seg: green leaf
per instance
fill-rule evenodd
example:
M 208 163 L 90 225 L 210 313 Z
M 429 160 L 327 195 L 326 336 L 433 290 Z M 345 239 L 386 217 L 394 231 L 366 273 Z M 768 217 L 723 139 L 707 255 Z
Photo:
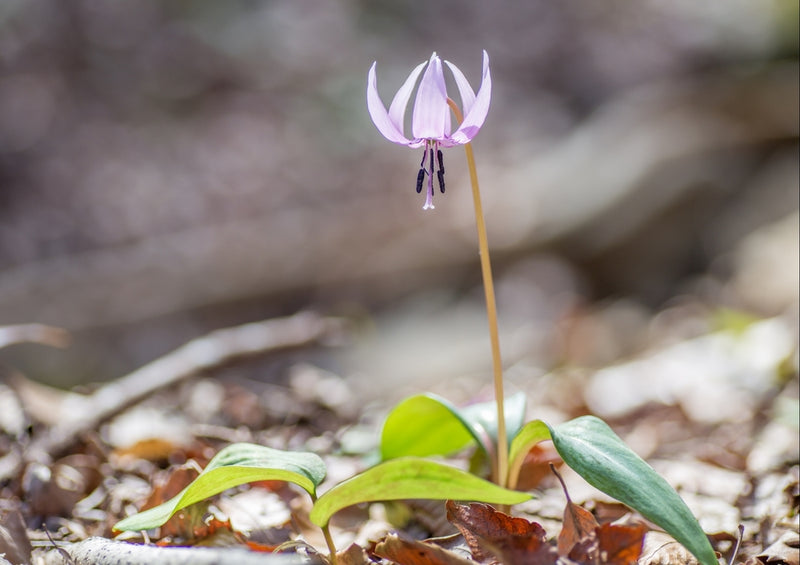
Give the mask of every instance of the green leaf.
M 446 400 L 432 394 L 421 394 L 404 399 L 387 415 L 381 434 L 381 459 L 387 460 L 405 456 L 449 455 L 469 445 L 474 437 L 468 426 L 459 418 L 457 409 Z
M 511 444 L 509 454 L 509 461 L 508 484 L 509 488 L 516 488 L 521 468 L 524 460 L 531 448 L 542 441 L 551 439 L 551 435 L 547 424 L 540 420 L 534 420 L 525 425 L 513 438 Z
M 689 550 L 704 565 L 718 565 L 714 551 L 698 522 L 676 491 L 642 459 L 637 455 L 601 420 L 592 416 L 584 416 L 549 428 L 552 439 L 557 450 L 566 463 L 590 484 L 636 510 L 646 518 L 659 526 Z
M 474 440 L 486 453 L 494 450 L 486 443 L 496 441 L 497 431 L 496 403 L 492 401 L 472 405 L 459 409 L 447 400 L 432 394 L 421 394 L 404 399 L 390 412 L 385 421 L 381 435 L 381 459 L 386 460 L 406 456 L 448 455 L 456 452 L 470 444 Z M 504 409 L 508 436 L 512 437 L 524 422 L 526 399 L 522 392 L 505 400 Z
M 410 499 L 465 500 L 508 505 L 520 503 L 530 499 L 530 494 L 506 489 L 450 466 L 423 458 L 410 457 L 395 459 L 382 463 L 332 488 L 317 500 L 310 514 L 311 521 L 321 527 L 326 526 L 333 514 L 346 507 L 365 502 Z
M 321 458 L 315 454 L 304 452 L 288 452 L 248 443 L 237 443 L 222 449 L 209 463 L 205 469 L 193 482 L 177 495 L 168 501 L 158 506 L 124 519 L 114 525 L 113 529 L 118 531 L 151 529 L 162 525 L 179 510 L 217 494 L 229 488 L 247 483 L 266 480 L 281 480 L 294 483 L 306 490 L 313 498 L 317 487 L 326 476 L 326 468 Z
M 461 418 L 471 427 L 478 430 L 484 430 L 491 438 L 493 443 L 497 443 L 497 405 L 495 401 L 490 401 L 471 405 L 458 409 Z M 505 399 L 504 404 L 504 413 L 506 424 L 506 433 L 508 438 L 513 438 L 523 426 L 526 413 L 527 401 L 526 395 L 521 392 Z

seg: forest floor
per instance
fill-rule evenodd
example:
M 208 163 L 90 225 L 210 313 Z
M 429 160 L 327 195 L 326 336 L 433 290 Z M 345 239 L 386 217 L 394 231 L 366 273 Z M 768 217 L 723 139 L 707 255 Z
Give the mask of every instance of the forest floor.
M 200 338 L 121 379 L 91 388 L 66 392 L 42 386 L 7 368 L 0 384 L 0 564 L 121 562 L 122 541 L 149 545 L 150 553 L 125 555 L 127 563 L 176 563 L 173 546 L 205 546 L 212 563 L 292 563 L 324 558 L 326 541 L 309 520 L 310 501 L 302 490 L 278 481 L 238 486 L 177 514 L 163 526 L 145 533 L 114 533 L 111 527 L 120 519 L 168 500 L 186 486 L 221 448 L 235 442 L 252 442 L 280 449 L 315 452 L 323 458 L 329 472 L 320 492 L 372 465 L 382 420 L 396 398 L 363 395 L 364 383 L 321 367 L 329 352 L 351 346 L 353 328 L 343 321 L 307 314 L 225 329 Z M 758 319 L 728 313 L 715 324 L 693 324 L 686 312 L 636 355 L 589 370 L 567 362 L 531 379 L 510 370 L 513 387 L 528 394 L 530 415 L 556 423 L 587 413 L 599 415 L 682 495 L 724 562 L 798 565 L 798 404 L 797 337 L 792 316 Z M 647 521 L 591 487 L 560 463 L 554 451 L 544 446 L 528 457 L 521 486 L 535 495 L 532 501 L 512 507 L 516 522 L 485 507 L 456 505 L 439 501 L 414 501 L 356 506 L 336 514 L 330 526 L 341 564 L 396 563 L 692 563 L 691 555 Z M 558 467 L 572 501 L 591 512 L 597 524 L 640 525 L 620 555 L 563 553 L 567 498 L 549 463 Z M 25 341 L 64 346 L 64 332 L 41 326 L 0 327 L 0 347 Z M 579 348 L 590 328 L 597 334 L 600 317 L 578 316 L 564 339 Z M 520 526 L 542 544 L 504 552 Z M 496 525 L 498 538 L 491 542 L 469 530 L 477 523 Z M 252 377 L 266 363 L 277 377 L 265 380 Z M 487 400 L 486 387 L 474 384 L 472 400 Z M 438 382 L 433 391 L 445 395 L 449 384 Z M 466 451 L 453 460 L 462 463 L 471 455 Z M 100 552 L 82 554 L 93 543 Z M 195 553 L 186 562 L 201 563 Z M 461 381 L 459 391 L 473 386 Z

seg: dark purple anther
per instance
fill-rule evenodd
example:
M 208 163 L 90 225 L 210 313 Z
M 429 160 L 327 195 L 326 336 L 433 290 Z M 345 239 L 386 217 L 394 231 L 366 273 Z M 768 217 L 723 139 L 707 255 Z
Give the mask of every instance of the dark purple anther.
M 417 193 L 421 193 L 425 172 L 426 172 L 424 168 L 421 168 L 418 173 L 416 184 L 416 191 Z

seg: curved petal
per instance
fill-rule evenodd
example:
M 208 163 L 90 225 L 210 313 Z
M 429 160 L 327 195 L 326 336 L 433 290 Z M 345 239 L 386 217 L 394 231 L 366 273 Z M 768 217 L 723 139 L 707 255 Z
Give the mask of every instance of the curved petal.
M 455 144 L 463 144 L 467 143 L 473 139 L 483 124 L 488 113 L 491 100 L 491 79 L 489 67 L 489 57 L 485 50 L 483 53 L 483 75 L 482 82 L 471 108 L 465 110 L 464 120 L 450 138 Z
M 404 130 L 405 113 L 410 97 L 420 73 L 427 62 L 424 61 L 413 69 L 406 80 L 396 94 L 391 103 L 388 114 L 391 121 L 400 132 Z
M 367 94 L 367 100 L 368 110 L 373 122 L 382 135 L 390 141 L 400 144 L 407 145 L 411 142 L 402 134 L 402 123 L 399 129 L 386 110 L 377 92 L 376 73 L 376 62 L 374 62 L 368 73 Z
M 462 72 L 453 64 L 446 60 L 445 63 L 449 67 L 453 75 L 460 94 L 463 115 L 466 115 L 471 109 L 475 101 L 475 94 Z
M 421 79 L 415 102 L 412 120 L 412 132 L 415 138 L 441 140 L 449 133 L 449 109 L 447 103 L 447 94 L 441 60 L 434 52 Z

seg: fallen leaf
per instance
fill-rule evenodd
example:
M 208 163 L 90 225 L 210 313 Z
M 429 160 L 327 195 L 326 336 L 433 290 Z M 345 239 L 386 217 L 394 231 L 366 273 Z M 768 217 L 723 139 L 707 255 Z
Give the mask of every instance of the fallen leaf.
M 550 465 L 552 464 L 559 468 L 563 463 L 563 461 L 553 445 L 551 441 L 544 441 L 533 446 L 525 457 L 520 468 L 519 474 L 515 488 L 524 491 L 529 491 L 539 486 L 543 479 L 550 475 Z
M 32 546 L 27 534 L 26 528 L 21 514 L 17 511 L 0 514 L 0 558 L 5 557 L 5 559 L 13 565 L 22 565 L 31 562 Z
M 650 531 L 645 537 L 640 565 L 698 565 L 697 559 L 683 546 L 666 533 L 658 531 Z
M 357 544 L 353 543 L 345 550 L 338 552 L 336 556 L 336 561 L 338 565 L 369 565 L 373 562 L 369 558 L 364 549 Z
M 590 534 L 574 545 L 568 556 L 571 561 L 581 565 L 633 565 L 637 564 L 642 553 L 644 540 L 647 529 L 643 524 L 625 525 L 604 524 L 595 528 Z
M 757 556 L 758 561 L 766 565 L 798 565 L 800 562 L 800 538 L 796 532 L 787 532 L 778 540 Z
M 645 535 L 648 529 L 645 525 L 641 524 L 624 525 L 604 524 L 597 528 L 596 533 L 599 540 L 599 550 L 601 562 L 611 565 L 624 565 L 637 563 L 642 553 Z
M 563 517 L 562 529 L 558 536 L 558 551 L 560 555 L 569 555 L 574 546 L 583 540 L 591 536 L 599 525 L 592 513 L 578 505 L 572 502 L 565 483 L 560 475 L 556 470 L 554 465 L 550 464 L 550 469 L 560 483 L 564 492 L 567 502 L 564 512 Z
M 389 534 L 375 546 L 374 553 L 378 556 L 403 565 L 468 565 L 474 562 L 463 558 L 450 551 L 435 545 L 399 536 L 395 534 Z
M 448 501 L 447 505 L 448 519 L 461 531 L 469 546 L 475 560 L 480 561 L 497 558 L 505 565 L 546 565 L 555 564 L 557 559 L 557 550 L 546 543 L 546 533 L 540 524 L 517 517 L 513 517 L 498 511 L 486 504 L 473 503 L 467 506 Z
M 558 550 L 560 555 L 568 555 L 575 544 L 593 534 L 595 530 L 599 525 L 592 513 L 568 499 L 565 509 L 562 529 L 558 536 Z

